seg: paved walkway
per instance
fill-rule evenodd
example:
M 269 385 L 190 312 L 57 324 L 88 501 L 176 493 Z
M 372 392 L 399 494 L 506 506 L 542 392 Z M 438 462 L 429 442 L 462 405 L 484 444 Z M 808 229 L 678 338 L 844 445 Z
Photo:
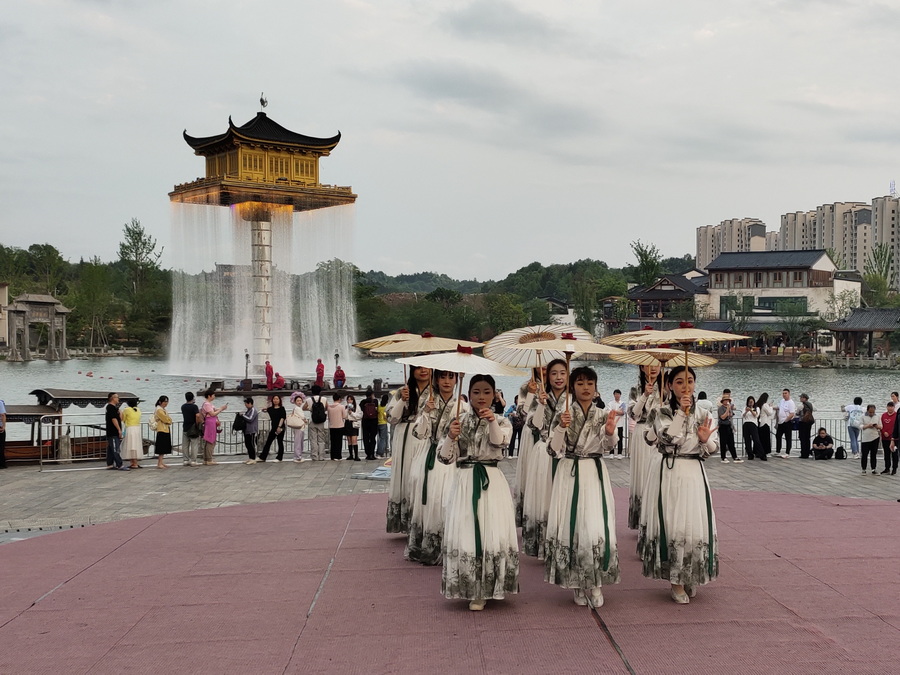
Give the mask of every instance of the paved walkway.
M 440 596 L 440 568 L 425 568 L 402 560 L 403 538 L 383 533 L 387 483 L 352 478 L 379 465 L 375 462 L 271 463 L 246 467 L 236 459 L 218 466 L 118 472 L 87 468 L 41 472 L 23 465 L 0 472 L 0 541 L 12 541 L 0 547 L 0 642 L 17 648 L 0 650 L 0 673 L 116 673 L 129 672 L 262 673 L 544 673 L 595 672 L 888 673 L 896 671 L 891 645 L 900 640 L 900 600 L 889 579 L 900 553 L 900 478 L 860 473 L 856 463 L 791 459 L 737 464 L 708 461 L 719 532 L 722 574 L 686 607 L 670 601 L 665 584 L 641 577 L 634 533 L 625 529 L 629 462 L 608 461 L 616 493 L 622 584 L 605 589 L 606 605 L 597 613 L 573 605 L 569 594 L 543 582 L 541 563 L 522 556 L 520 593 L 477 614 Z M 14 541 L 49 529 L 55 534 Z M 507 461 L 503 469 L 512 476 L 516 462 Z
M 36 466 L 17 466 L 0 472 L 0 542 L 28 534 L 30 530 L 53 530 L 143 516 L 235 505 L 387 492 L 388 482 L 353 479 L 354 474 L 369 473 L 381 462 L 268 462 L 247 467 L 237 458 L 223 458 L 219 466 L 188 468 L 177 465 L 167 470 L 156 470 L 152 461 L 139 471 L 123 472 L 106 471 L 101 465 L 76 465 L 76 469 L 38 471 Z M 900 476 L 861 474 L 857 461 L 822 461 L 772 458 L 768 462 L 748 461 L 742 464 L 724 464 L 715 458 L 707 461 L 707 470 L 713 489 L 757 491 L 894 500 L 900 497 Z M 609 460 L 607 464 L 614 486 L 627 487 L 630 479 L 629 460 Z M 515 471 L 515 459 L 500 463 L 511 482 Z

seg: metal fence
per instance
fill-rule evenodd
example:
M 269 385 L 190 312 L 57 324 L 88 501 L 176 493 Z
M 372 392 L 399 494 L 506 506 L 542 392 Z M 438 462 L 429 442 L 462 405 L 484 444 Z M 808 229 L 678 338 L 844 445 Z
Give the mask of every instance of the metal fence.
M 49 415 L 41 418 L 37 442 L 40 448 L 39 465 L 41 472 L 51 467 L 67 466 L 80 462 L 105 460 L 107 447 L 105 420 L 102 415 L 87 413 L 67 415 L 61 423 L 59 417 Z M 220 420 L 221 431 L 217 434 L 214 456 L 231 457 L 246 454 L 243 431 L 232 430 L 233 416 Z M 149 421 L 154 414 L 148 413 L 142 416 L 140 431 L 145 457 L 153 457 L 156 432 L 151 430 Z M 183 422 L 178 421 L 170 425 L 173 457 L 181 459 L 181 446 L 184 441 Z M 260 415 L 256 443 L 258 454 L 271 428 L 270 420 Z M 285 455 L 293 455 L 295 432 L 307 432 L 287 427 L 284 435 Z M 304 451 L 308 451 L 310 435 L 306 434 L 303 443 Z M 277 450 L 277 443 L 272 447 Z

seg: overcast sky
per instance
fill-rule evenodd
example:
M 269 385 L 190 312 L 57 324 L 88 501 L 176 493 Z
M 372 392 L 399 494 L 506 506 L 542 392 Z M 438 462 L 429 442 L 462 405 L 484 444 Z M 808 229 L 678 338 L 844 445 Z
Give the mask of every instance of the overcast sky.
M 477 0 L 470 2 L 363 0 L 4 0 L 0 24 L 0 238 L 7 246 L 51 242 L 67 257 L 114 259 L 123 224 L 135 216 L 166 246 L 170 237 L 169 190 L 204 173 L 204 161 L 193 155 L 180 134 L 212 135 L 253 118 L 264 90 L 270 117 L 292 130 L 319 137 L 343 132 L 341 144 L 320 164 L 323 182 L 352 186 L 358 194 L 355 263 L 393 274 L 433 269 L 456 277 L 499 278 L 535 260 L 547 264 L 597 257 L 616 267 L 632 262 L 629 240 L 654 241 L 667 256 L 694 252 L 695 227 L 735 217 L 758 217 L 777 230 L 780 214 L 834 201 L 865 200 L 888 193 L 890 179 L 900 176 L 899 2 L 677 0 L 556 2 Z

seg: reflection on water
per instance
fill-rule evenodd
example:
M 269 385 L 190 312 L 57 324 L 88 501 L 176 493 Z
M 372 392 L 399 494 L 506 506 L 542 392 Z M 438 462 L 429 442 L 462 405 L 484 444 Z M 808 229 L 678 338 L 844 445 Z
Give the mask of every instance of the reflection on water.
M 60 362 L 0 363 L 0 398 L 11 404 L 31 404 L 36 400 L 27 394 L 35 388 L 67 388 L 106 391 L 113 389 L 131 391 L 147 401 L 146 408 L 161 394 L 166 394 L 180 406 L 185 390 L 198 390 L 205 382 L 197 377 L 168 373 L 169 364 L 165 359 L 114 357 Z M 796 368 L 783 366 L 720 365 L 698 370 L 698 390 L 705 390 L 713 399 L 726 387 L 732 389 L 734 401 L 740 406 L 748 395 L 757 396 L 764 391 L 777 400 L 783 387 L 790 388 L 796 401 L 801 393 L 807 393 L 817 410 L 839 410 L 840 405 L 850 403 L 854 396 L 862 396 L 866 403 L 875 403 L 881 411 L 892 390 L 900 389 L 900 377 L 894 371 L 858 371 Z M 352 385 L 367 384 L 377 377 L 395 384 L 403 379 L 403 366 L 386 359 L 361 359 L 353 361 L 341 361 Z M 627 398 L 628 389 L 637 383 L 637 367 L 608 362 L 592 363 L 599 376 L 599 390 L 605 399 L 611 399 L 613 390 L 619 387 Z M 524 373 L 521 378 L 498 377 L 498 385 L 511 399 L 528 376 Z M 298 364 L 300 370 L 312 371 L 314 363 Z M 90 370 L 94 377 L 85 377 Z

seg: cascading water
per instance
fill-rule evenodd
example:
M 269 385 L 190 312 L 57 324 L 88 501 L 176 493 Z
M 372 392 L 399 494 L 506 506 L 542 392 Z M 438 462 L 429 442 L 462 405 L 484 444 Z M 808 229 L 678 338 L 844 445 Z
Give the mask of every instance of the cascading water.
M 172 203 L 173 310 L 170 361 L 172 372 L 236 377 L 244 373 L 245 351 L 251 355 L 250 373 L 260 373 L 264 364 L 253 359 L 259 340 L 259 331 L 254 331 L 255 316 L 259 316 L 259 282 L 254 280 L 251 262 L 251 224 L 239 206 L 229 207 Z M 351 261 L 355 207 L 348 205 L 295 213 L 275 206 L 270 211 L 271 243 L 271 293 L 265 302 L 272 304 L 267 312 L 271 326 L 269 346 L 273 367 L 285 376 L 311 373 L 318 357 L 328 363 L 335 353 L 349 356 L 355 337 L 355 315 Z

